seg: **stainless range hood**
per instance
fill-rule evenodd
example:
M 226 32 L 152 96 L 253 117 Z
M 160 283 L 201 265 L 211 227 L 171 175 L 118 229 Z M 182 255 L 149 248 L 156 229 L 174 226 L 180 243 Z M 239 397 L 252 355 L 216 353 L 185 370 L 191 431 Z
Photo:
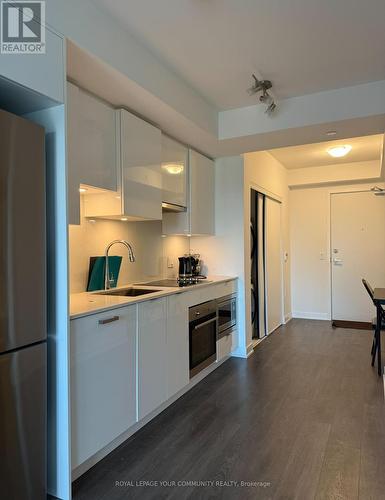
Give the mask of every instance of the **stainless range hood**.
M 183 206 L 178 205 L 164 202 L 162 202 L 162 211 L 165 212 L 171 212 L 175 213 L 180 212 L 186 212 L 187 210 L 187 208 Z

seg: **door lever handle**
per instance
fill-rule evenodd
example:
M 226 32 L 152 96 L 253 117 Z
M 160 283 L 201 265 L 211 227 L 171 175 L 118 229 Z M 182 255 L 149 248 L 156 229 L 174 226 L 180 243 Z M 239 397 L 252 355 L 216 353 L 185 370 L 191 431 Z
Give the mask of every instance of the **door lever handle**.
M 339 258 L 333 258 L 333 262 L 335 265 L 339 265 L 342 264 L 343 260 Z

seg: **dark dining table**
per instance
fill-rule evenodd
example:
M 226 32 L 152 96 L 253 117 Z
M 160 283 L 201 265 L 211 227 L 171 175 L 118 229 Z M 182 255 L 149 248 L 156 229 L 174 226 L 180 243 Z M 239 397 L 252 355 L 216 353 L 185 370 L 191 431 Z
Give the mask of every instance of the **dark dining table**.
M 376 347 L 377 351 L 377 355 L 378 375 L 381 376 L 382 374 L 381 346 L 381 333 L 382 319 L 385 314 L 383 307 L 385 304 L 385 288 L 374 288 L 373 299 L 376 305 L 377 312 L 376 319 L 375 342 Z

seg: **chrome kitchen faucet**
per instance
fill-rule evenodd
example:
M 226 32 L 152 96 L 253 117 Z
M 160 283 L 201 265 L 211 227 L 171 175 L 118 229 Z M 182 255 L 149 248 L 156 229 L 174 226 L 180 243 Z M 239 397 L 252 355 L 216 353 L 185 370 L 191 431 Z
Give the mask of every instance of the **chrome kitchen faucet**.
M 125 246 L 128 250 L 128 257 L 130 262 L 135 262 L 135 258 L 133 250 L 130 244 L 125 240 L 114 240 L 106 247 L 105 254 L 105 280 L 104 289 L 106 290 L 110 289 L 111 282 L 112 282 L 114 277 L 110 278 L 108 256 L 109 258 L 109 252 L 112 246 L 116 244 L 121 244 Z

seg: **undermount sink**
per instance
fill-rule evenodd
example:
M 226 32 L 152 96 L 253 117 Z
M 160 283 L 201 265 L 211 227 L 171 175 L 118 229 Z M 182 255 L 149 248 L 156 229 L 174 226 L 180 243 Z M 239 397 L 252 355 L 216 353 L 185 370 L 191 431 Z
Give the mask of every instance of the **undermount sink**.
M 129 288 L 116 289 L 112 289 L 104 291 L 99 293 L 101 295 L 126 296 L 129 297 L 135 297 L 152 293 L 160 291 L 161 290 L 151 289 L 145 289 L 129 287 Z

